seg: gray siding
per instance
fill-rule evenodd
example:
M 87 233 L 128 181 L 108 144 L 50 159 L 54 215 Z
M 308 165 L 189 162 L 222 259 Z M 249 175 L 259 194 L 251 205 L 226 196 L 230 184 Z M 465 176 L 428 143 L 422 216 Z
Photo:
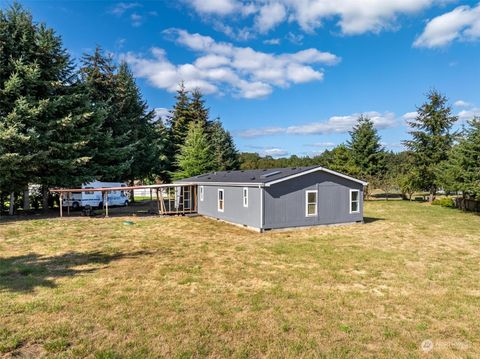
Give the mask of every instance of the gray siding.
M 346 223 L 359 221 L 363 221 L 363 185 L 359 183 L 337 176 L 319 171 L 313 173 L 301 176 L 282 182 L 273 185 L 264 189 L 264 224 L 263 228 L 268 229 L 329 224 Z M 306 217 L 306 190 L 318 190 L 317 203 L 317 217 Z M 350 214 L 350 189 L 355 189 L 360 190 L 360 213 L 354 213 Z
M 243 207 L 243 187 L 207 185 L 204 185 L 204 198 L 202 202 L 200 199 L 200 185 L 198 189 L 198 213 L 204 215 L 256 228 L 261 228 L 261 205 L 260 203 L 261 189 L 253 187 L 248 187 L 248 207 Z M 218 204 L 217 199 L 218 193 L 218 189 L 224 189 L 224 212 L 218 211 Z

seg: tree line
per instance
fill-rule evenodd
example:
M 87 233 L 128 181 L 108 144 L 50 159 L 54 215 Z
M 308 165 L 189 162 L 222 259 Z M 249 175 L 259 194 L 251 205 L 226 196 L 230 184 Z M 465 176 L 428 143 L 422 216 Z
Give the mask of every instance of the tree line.
M 242 153 L 240 157 L 242 169 L 248 169 L 321 165 L 336 171 L 366 180 L 370 183 L 365 194 L 371 189 L 382 189 L 386 194 L 399 191 L 404 199 L 411 199 L 414 192 L 426 192 L 431 202 L 441 189 L 447 193 L 460 192 L 464 198 L 480 200 L 480 118 L 473 118 L 457 132 L 452 128 L 459 118 L 453 115 L 446 96 L 435 90 L 428 92 L 426 102 L 417 108 L 417 115 L 415 119 L 408 121 L 410 139 L 403 141 L 406 150 L 398 152 L 387 151 L 381 143 L 381 139 L 371 119 L 362 115 L 349 133 L 350 137 L 346 144 L 341 144 L 316 156 L 280 158 L 276 159 L 270 156 L 261 157 L 256 153 Z
M 159 119 L 143 98 L 129 67 L 124 61 L 118 62 L 100 47 L 76 60 L 71 57 L 63 45 L 61 37 L 43 23 L 35 23 L 30 12 L 15 2 L 9 9 L 0 11 L 0 194 L 0 213 L 3 208 L 5 196 L 9 198 L 11 212 L 17 207 L 30 208 L 28 192 L 29 184 L 41 185 L 41 207 L 46 208 L 53 203 L 48 189 L 59 187 L 76 187 L 93 180 L 133 183 L 137 180 L 166 182 L 173 178 L 197 174 L 199 170 L 235 169 L 239 166 L 238 155 L 231 136 L 223 127 L 219 119 L 211 120 L 200 91 L 189 92 L 181 85 L 176 97 L 176 103 L 166 121 Z M 208 159 L 208 165 L 197 166 Z

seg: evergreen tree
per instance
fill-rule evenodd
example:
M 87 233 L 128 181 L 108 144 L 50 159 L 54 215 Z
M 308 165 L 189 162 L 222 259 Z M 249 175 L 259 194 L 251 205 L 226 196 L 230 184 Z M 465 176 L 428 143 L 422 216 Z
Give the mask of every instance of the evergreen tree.
M 434 199 L 439 183 L 437 176 L 437 166 L 448 158 L 448 153 L 453 143 L 456 134 L 451 132 L 452 125 L 457 121 L 457 117 L 452 115 L 451 109 L 447 104 L 447 98 L 437 91 L 433 90 L 427 94 L 427 101 L 421 106 L 417 108 L 418 115 L 415 120 L 407 122 L 413 130 L 409 132 L 413 139 L 404 142 L 407 148 L 413 153 L 414 159 L 414 164 L 419 174 L 419 186 L 430 193 L 430 203 Z
M 130 100 L 128 92 L 130 90 L 117 73 L 117 69 L 110 56 L 105 56 L 101 48 L 97 47 L 93 54 L 87 54 L 83 56 L 82 61 L 81 73 L 83 82 L 96 111 L 104 114 L 104 120 L 102 126 L 93 140 L 92 145 L 95 150 L 92 165 L 97 179 L 107 181 L 118 181 L 127 179 L 133 160 L 133 154 L 134 147 L 130 141 L 132 136 L 132 120 L 128 105 Z
M 353 158 L 352 153 L 348 147 L 344 144 L 340 144 L 331 150 L 324 151 L 322 155 L 318 156 L 316 163 L 325 167 L 329 169 L 343 173 L 348 175 L 355 176 L 359 175 L 360 169 L 355 163 Z
M 214 167 L 214 161 L 212 149 L 208 139 L 201 124 L 193 121 L 189 126 L 189 130 L 186 137 L 185 142 L 180 148 L 180 153 L 176 156 L 178 171 L 174 173 L 173 178 L 178 179 L 187 178 L 211 171 Z
M 239 157 L 232 137 L 229 132 L 224 129 L 220 121 L 217 120 L 212 122 L 209 128 L 209 135 L 212 146 L 214 161 L 214 168 L 219 171 L 230 170 L 237 170 L 239 167 Z
M 190 99 L 182 81 L 177 91 L 176 102 L 167 121 L 169 130 L 168 156 L 171 158 L 176 158 L 180 151 L 181 146 L 184 144 L 187 134 L 189 130 L 189 126 L 192 121 L 192 117 L 190 105 Z M 175 161 L 172 161 L 170 169 L 173 173 L 176 169 L 176 165 Z
M 84 173 L 82 169 L 88 160 L 84 146 L 94 130 L 95 124 L 85 119 L 93 117 L 87 101 L 76 85 L 71 61 L 58 36 L 43 24 L 35 24 L 30 14 L 17 3 L 5 12 L 0 11 L 0 185 L 3 190 L 16 191 L 27 188 L 29 182 L 44 184 L 44 209 L 48 201 L 48 186 L 68 185 Z
M 133 185 L 134 179 L 140 179 L 151 178 L 157 173 L 162 171 L 166 163 L 162 159 L 165 144 L 164 137 L 165 133 L 159 124 L 154 123 L 154 111 L 149 111 L 146 103 L 142 98 L 140 91 L 130 70 L 127 64 L 123 62 L 119 67 L 117 79 L 117 88 L 115 104 L 116 104 L 117 121 L 124 127 L 124 132 L 128 134 L 127 140 L 130 146 L 130 151 L 131 165 L 125 175 L 122 179 L 129 180 Z
M 476 199 L 480 199 L 480 118 L 475 118 L 469 122 L 469 126 L 465 131 L 465 133 L 457 145 L 450 149 L 449 158 L 439 169 L 438 175 L 441 183 L 446 190 L 461 191 L 465 196 L 469 196 Z
M 380 138 L 375 128 L 371 119 L 362 115 L 358 120 L 352 131 L 349 132 L 351 137 L 347 144 L 347 146 L 350 151 L 353 164 L 358 167 L 360 176 L 370 181 L 374 180 L 382 176 L 385 171 L 384 150 L 380 143 Z
M 191 98 L 189 102 L 189 113 L 192 121 L 199 122 L 208 132 L 209 124 L 210 126 L 209 117 L 209 109 L 205 107 L 205 102 L 202 93 L 196 88 L 191 94 Z

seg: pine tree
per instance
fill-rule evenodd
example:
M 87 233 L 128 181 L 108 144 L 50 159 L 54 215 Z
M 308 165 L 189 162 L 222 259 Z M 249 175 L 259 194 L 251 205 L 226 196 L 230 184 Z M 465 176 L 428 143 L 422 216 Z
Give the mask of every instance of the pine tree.
M 104 118 L 103 124 L 92 142 L 92 146 L 96 151 L 92 160 L 92 166 L 96 179 L 107 181 L 118 181 L 127 179 L 133 160 L 133 146 L 130 140 L 132 135 L 131 120 L 128 105 L 124 104 L 128 101 L 127 87 L 117 73 L 117 69 L 110 56 L 105 56 L 101 48 L 97 47 L 93 54 L 87 54 L 83 56 L 80 71 L 84 85 L 96 111 L 103 114 Z
M 177 91 L 176 102 L 167 121 L 168 122 L 169 134 L 168 154 L 169 158 L 176 158 L 180 151 L 181 146 L 184 144 L 189 128 L 190 123 L 193 121 L 190 106 L 190 99 L 182 81 Z M 173 172 L 177 169 L 174 161 L 172 161 L 170 170 Z
M 458 144 L 453 147 L 450 151 L 448 160 L 439 167 L 438 174 L 441 183 L 446 190 L 461 191 L 466 196 L 478 199 L 480 198 L 480 118 L 475 118 L 469 122 L 468 127 L 465 131 L 464 135 L 460 140 Z
M 385 170 L 384 155 L 384 150 L 380 143 L 380 138 L 375 128 L 371 119 L 362 115 L 358 120 L 352 131 L 349 132 L 351 137 L 347 144 L 347 146 L 350 151 L 353 163 L 359 170 L 359 175 L 367 180 L 371 181 L 383 174 Z
M 447 104 L 448 101 L 446 97 L 437 91 L 433 90 L 427 94 L 427 101 L 421 106 L 416 109 L 418 114 L 415 120 L 407 122 L 413 130 L 409 132 L 413 139 L 404 142 L 407 148 L 413 153 L 414 159 L 414 164 L 420 176 L 420 181 L 419 185 L 423 190 L 427 190 L 430 194 L 429 200 L 432 202 L 436 194 L 439 183 L 437 166 L 448 158 L 448 153 L 453 143 L 456 134 L 451 132 L 452 125 L 457 121 L 457 117 L 452 115 L 451 109 Z
M 237 170 L 240 165 L 238 152 L 235 147 L 233 139 L 229 132 L 224 129 L 220 121 L 216 120 L 211 123 L 209 127 L 209 136 L 212 147 L 214 159 L 214 165 L 215 169 L 220 171 L 229 170 Z
M 209 124 L 209 109 L 205 107 L 205 101 L 201 92 L 196 88 L 191 94 L 191 98 L 189 102 L 189 111 L 192 121 L 199 122 L 204 128 L 204 129 L 208 130 Z
M 178 179 L 187 178 L 211 171 L 213 170 L 214 162 L 211 146 L 202 126 L 200 123 L 193 122 L 189 125 L 189 129 L 184 143 L 180 148 L 180 153 L 176 156 L 178 171 L 174 173 L 173 178 Z
M 88 159 L 88 155 L 85 150 L 85 144 L 96 128 L 88 101 L 76 84 L 71 60 L 62 45 L 61 38 L 43 24 L 35 24 L 30 14 L 16 3 L 5 12 L 0 12 L 0 180 L 0 188 L 17 191 L 26 189 L 30 181 L 44 185 L 44 209 L 48 201 L 48 187 L 69 185 L 84 174 L 84 166 Z

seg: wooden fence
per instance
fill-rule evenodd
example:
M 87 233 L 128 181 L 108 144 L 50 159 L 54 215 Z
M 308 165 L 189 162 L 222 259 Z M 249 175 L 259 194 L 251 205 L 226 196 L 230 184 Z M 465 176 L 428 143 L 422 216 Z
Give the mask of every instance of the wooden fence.
M 455 204 L 456 208 L 466 211 L 480 212 L 480 201 L 458 197 L 456 198 L 455 199 Z

